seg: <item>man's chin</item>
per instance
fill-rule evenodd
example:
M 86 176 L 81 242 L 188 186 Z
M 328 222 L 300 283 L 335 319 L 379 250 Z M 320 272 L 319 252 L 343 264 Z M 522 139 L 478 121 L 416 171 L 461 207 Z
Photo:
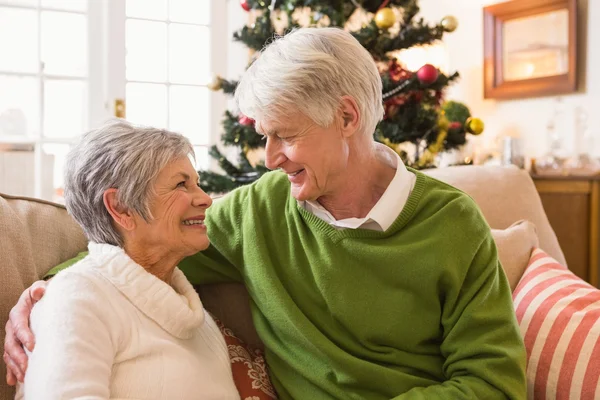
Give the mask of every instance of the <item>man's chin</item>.
M 306 190 L 302 190 L 304 189 L 303 185 L 299 185 L 297 186 L 292 184 L 291 189 L 291 195 L 298 201 L 306 201 L 311 200 L 311 199 Z

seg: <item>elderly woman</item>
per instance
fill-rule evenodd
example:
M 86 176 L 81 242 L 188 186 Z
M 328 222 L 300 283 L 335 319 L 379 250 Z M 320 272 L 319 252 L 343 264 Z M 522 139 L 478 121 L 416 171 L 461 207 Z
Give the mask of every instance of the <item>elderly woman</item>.
M 189 141 L 180 134 L 158 129 L 135 127 L 123 121 L 116 121 L 84 135 L 81 141 L 68 155 L 65 179 L 65 198 L 67 210 L 81 226 L 90 241 L 88 255 L 74 266 L 58 274 L 48 287 L 44 298 L 35 306 L 31 315 L 31 326 L 36 339 L 35 349 L 30 354 L 28 371 L 21 393 L 27 399 L 123 398 L 140 399 L 240 399 L 233 381 L 225 342 L 213 320 L 205 311 L 197 294 L 177 265 L 184 258 L 207 248 L 209 241 L 204 221 L 211 199 L 198 185 L 198 176 L 190 160 L 194 150 Z
M 199 283 L 237 281 L 245 283 L 250 295 L 253 320 L 266 349 L 266 357 L 274 385 L 281 399 L 522 399 L 526 397 L 525 352 L 514 314 L 509 285 L 500 265 L 491 232 L 476 205 L 467 195 L 422 173 L 405 168 L 396 154 L 373 140 L 373 133 L 382 115 L 382 87 L 377 68 L 369 53 L 348 33 L 334 28 L 302 28 L 270 43 L 247 71 L 237 86 L 236 99 L 242 113 L 256 120 L 256 127 L 266 138 L 266 165 L 273 170 L 255 183 L 230 193 L 206 215 L 212 243 L 208 250 L 182 260 L 181 269 Z M 14 373 L 23 374 L 14 362 L 23 359 L 18 345 L 30 338 L 26 320 L 30 308 L 24 299 L 15 306 L 5 342 Z

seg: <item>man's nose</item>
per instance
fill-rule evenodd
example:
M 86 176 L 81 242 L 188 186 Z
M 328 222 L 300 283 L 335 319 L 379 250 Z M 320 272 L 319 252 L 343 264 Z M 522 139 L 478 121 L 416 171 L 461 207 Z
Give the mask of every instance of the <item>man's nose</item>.
M 267 137 L 267 143 L 265 147 L 265 165 L 268 169 L 273 170 L 277 169 L 285 160 L 285 156 L 281 150 L 281 144 L 279 138 Z

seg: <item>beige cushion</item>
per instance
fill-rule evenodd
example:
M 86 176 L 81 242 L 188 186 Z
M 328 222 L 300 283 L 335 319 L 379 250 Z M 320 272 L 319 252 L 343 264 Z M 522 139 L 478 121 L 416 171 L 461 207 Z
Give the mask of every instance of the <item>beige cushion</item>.
M 61 262 L 73 257 L 79 252 L 86 249 L 87 242 L 80 228 L 62 206 L 37 200 L 18 198 L 0 194 L 0 272 L 0 354 L 4 351 L 5 326 L 9 312 L 22 292 L 51 268 Z M 0 399 L 5 400 L 14 398 L 14 391 L 5 383 L 6 369 L 4 363 L 0 361 Z
M 555 234 L 544 211 L 539 195 L 529 174 L 525 171 L 513 166 L 505 167 L 493 166 L 458 166 L 445 168 L 426 170 L 425 173 L 458 188 L 471 196 L 478 205 L 491 228 L 498 229 L 505 229 L 518 220 L 527 220 L 532 222 L 537 229 L 540 247 L 560 263 L 566 266 L 566 261 Z
M 492 233 L 497 247 L 500 261 L 510 284 L 511 290 L 514 291 L 529 262 L 532 250 L 539 246 L 539 240 L 537 236 L 535 225 L 528 221 L 522 220 L 515 223 L 508 228 L 503 230 L 492 229 Z

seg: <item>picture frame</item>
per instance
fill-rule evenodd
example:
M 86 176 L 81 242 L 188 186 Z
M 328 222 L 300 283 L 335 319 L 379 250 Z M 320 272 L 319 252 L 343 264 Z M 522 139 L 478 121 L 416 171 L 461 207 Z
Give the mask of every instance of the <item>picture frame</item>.
M 577 91 L 577 0 L 515 0 L 484 7 L 484 99 L 512 99 L 556 95 Z

